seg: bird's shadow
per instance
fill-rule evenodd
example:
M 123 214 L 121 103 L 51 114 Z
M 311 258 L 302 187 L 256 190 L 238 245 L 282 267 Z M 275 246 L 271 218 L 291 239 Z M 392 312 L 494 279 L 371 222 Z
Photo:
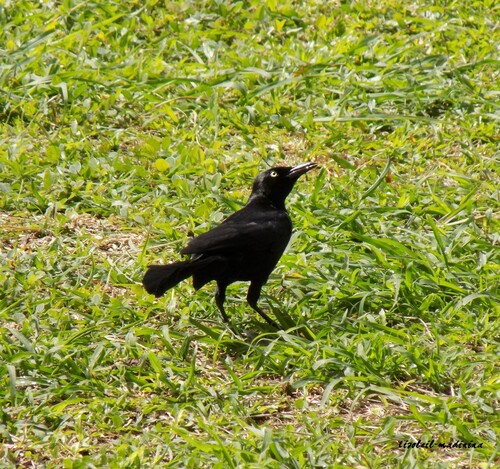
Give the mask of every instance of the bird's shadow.
M 215 321 L 220 327 L 213 328 L 207 325 L 205 320 L 200 320 L 190 317 L 190 323 L 210 338 L 216 341 L 228 351 L 240 353 L 251 348 L 253 346 L 261 346 L 266 345 L 277 340 L 285 340 L 283 336 L 290 335 L 294 335 L 306 340 L 315 340 L 314 335 L 305 324 L 297 325 L 287 313 L 278 312 L 277 308 L 272 308 L 273 314 L 278 320 L 280 327 L 276 328 L 265 322 L 260 321 L 256 318 L 250 318 L 246 317 L 244 321 L 238 321 L 235 316 L 231 316 L 230 322 Z

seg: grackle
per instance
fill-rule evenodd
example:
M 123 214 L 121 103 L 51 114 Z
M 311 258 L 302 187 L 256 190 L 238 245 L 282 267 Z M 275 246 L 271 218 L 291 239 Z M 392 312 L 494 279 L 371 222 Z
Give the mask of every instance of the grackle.
M 285 207 L 285 200 L 300 176 L 317 166 L 315 163 L 310 162 L 291 167 L 276 167 L 267 170 L 258 175 L 253 184 L 252 192 L 245 206 L 230 216 L 218 226 L 190 240 L 186 247 L 181 250 L 181 254 L 191 255 L 191 259 L 164 265 L 150 265 L 143 279 L 143 284 L 147 292 L 159 297 L 183 280 L 192 276 L 194 289 L 198 290 L 210 281 L 215 280 L 217 285 L 215 296 L 215 302 L 225 321 L 229 321 L 224 306 L 227 285 L 237 281 L 250 281 L 247 298 L 250 306 L 270 324 L 278 329 L 277 325 L 257 304 L 262 288 L 284 251 L 290 239 L 292 231 L 292 224 Z

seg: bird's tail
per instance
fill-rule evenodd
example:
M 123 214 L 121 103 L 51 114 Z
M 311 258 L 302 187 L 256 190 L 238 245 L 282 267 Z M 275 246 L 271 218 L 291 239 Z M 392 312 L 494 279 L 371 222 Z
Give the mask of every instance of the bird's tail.
M 188 260 L 174 263 L 167 265 L 150 265 L 142 281 L 144 287 L 147 292 L 158 297 L 162 296 L 165 292 L 193 274 L 193 262 Z
M 144 287 L 147 292 L 158 297 L 162 296 L 165 292 L 179 283 L 197 272 L 208 264 L 212 263 L 211 259 L 194 259 L 190 260 L 177 262 L 166 265 L 150 265 L 142 281 Z

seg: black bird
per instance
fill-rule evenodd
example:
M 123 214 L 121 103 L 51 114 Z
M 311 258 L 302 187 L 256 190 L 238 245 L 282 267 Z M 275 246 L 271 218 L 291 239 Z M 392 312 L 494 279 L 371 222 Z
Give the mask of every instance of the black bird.
M 272 168 L 258 175 L 253 184 L 252 192 L 246 205 L 223 221 L 219 226 L 190 240 L 181 253 L 192 255 L 191 259 L 164 265 L 150 265 L 143 279 L 143 284 L 147 292 L 159 297 L 186 278 L 193 276 L 193 285 L 196 291 L 212 280 L 217 282 L 215 301 L 225 321 L 230 321 L 223 306 L 227 286 L 236 281 L 250 281 L 247 297 L 248 304 L 269 323 L 278 329 L 277 325 L 257 304 L 262 288 L 284 251 L 290 239 L 292 231 L 292 224 L 285 207 L 285 200 L 300 176 L 317 166 L 315 163 L 309 162 L 293 167 L 278 167 Z

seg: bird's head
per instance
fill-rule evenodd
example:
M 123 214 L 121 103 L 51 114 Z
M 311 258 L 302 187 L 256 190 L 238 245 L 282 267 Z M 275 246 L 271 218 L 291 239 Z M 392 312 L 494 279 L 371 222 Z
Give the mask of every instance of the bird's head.
M 293 167 L 274 167 L 263 172 L 258 175 L 254 182 L 250 200 L 258 196 L 263 196 L 271 201 L 275 206 L 279 207 L 284 206 L 284 202 L 286 198 L 291 191 L 298 178 L 318 165 L 309 161 L 308 163 L 303 163 Z

